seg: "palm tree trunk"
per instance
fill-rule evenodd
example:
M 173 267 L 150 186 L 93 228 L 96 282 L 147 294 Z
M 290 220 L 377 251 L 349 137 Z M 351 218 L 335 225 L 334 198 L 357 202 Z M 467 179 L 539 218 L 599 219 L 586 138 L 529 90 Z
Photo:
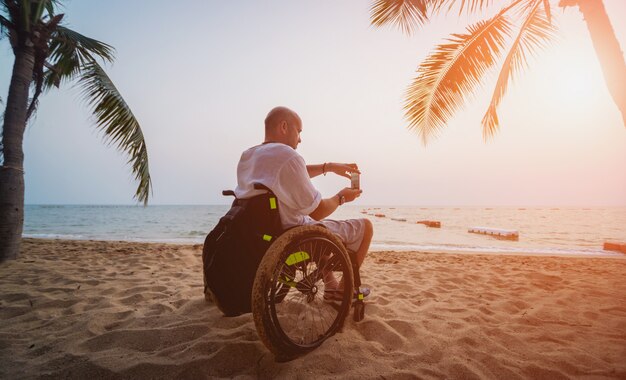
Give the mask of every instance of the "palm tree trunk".
M 624 60 L 624 56 L 611 24 L 602 0 L 578 0 L 578 5 L 586 23 L 589 31 L 594 48 L 599 59 L 606 84 L 613 99 L 621 112 L 624 125 L 626 128 L 626 64 Z
M 17 48 L 15 52 L 15 60 L 6 105 L 2 138 L 4 163 L 0 168 L 0 261 L 17 258 L 19 250 L 23 228 L 24 214 L 24 202 L 23 139 L 26 123 L 26 116 L 29 94 L 29 90 L 32 79 L 34 62 L 34 50 L 32 46 L 28 46 L 30 41 L 27 41 L 25 45 Z

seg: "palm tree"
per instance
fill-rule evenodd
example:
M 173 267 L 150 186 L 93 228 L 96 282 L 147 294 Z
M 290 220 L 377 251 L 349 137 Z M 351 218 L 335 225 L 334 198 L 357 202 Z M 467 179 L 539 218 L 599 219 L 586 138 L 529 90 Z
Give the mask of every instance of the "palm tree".
M 478 85 L 482 76 L 504 56 L 490 104 L 482 120 L 483 134 L 484 139 L 492 137 L 499 127 L 497 109 L 511 81 L 527 64 L 527 57 L 546 45 L 557 29 L 552 22 L 554 4 L 549 0 L 509 0 L 507 5 L 491 18 L 469 26 L 465 34 L 454 34 L 444 43 L 439 45 L 421 64 L 417 71 L 417 76 L 407 90 L 404 106 L 410 129 L 415 129 L 425 143 L 442 128 Z M 602 0 L 560 0 L 557 5 L 563 8 L 577 6 L 582 14 L 589 30 L 593 45 L 600 62 L 607 87 L 622 116 L 623 122 L 626 127 L 626 66 L 623 55 L 607 14 Z M 427 22 L 431 15 L 457 8 L 459 12 L 477 12 L 496 6 L 492 0 L 376 0 L 371 7 L 371 23 L 376 26 L 395 24 L 408 34 Z
M 95 117 L 97 127 L 103 130 L 106 140 L 128 154 L 133 173 L 139 183 L 135 198 L 146 206 L 151 187 L 146 144 L 139 124 L 131 110 L 97 60 L 113 62 L 113 47 L 82 35 L 62 25 L 64 15 L 56 13 L 61 0 L 0 0 L 0 38 L 8 38 L 15 57 L 8 95 L 4 100 L 5 107 L 2 134 L 0 177 L 0 261 L 17 257 L 23 228 L 24 204 L 23 135 L 28 121 L 36 110 L 40 95 L 54 87 L 72 81 L 82 90 L 82 94 Z

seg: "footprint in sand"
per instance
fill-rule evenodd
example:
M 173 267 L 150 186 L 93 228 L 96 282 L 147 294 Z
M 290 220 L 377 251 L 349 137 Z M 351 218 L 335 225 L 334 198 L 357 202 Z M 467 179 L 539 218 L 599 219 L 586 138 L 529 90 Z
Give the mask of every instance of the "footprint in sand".
M 404 345 L 405 341 L 405 337 L 401 336 L 397 331 L 385 323 L 375 320 L 367 320 L 360 323 L 358 331 L 363 337 L 365 340 L 380 343 L 386 350 L 395 350 Z
M 386 323 L 401 336 L 409 340 L 417 337 L 418 336 L 415 325 L 416 324 L 401 320 L 391 320 Z

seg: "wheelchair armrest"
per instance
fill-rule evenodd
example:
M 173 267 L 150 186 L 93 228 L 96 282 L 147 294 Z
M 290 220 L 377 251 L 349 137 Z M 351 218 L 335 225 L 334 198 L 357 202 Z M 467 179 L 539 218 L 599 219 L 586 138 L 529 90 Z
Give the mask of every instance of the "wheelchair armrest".
M 268 187 L 264 185 L 261 183 L 255 182 L 253 185 L 254 189 L 259 190 L 266 190 L 270 192 L 272 192 L 272 190 Z
M 265 190 L 271 193 L 272 193 L 271 189 L 264 185 L 260 183 L 254 183 L 253 185 L 254 189 L 259 190 Z M 236 197 L 236 195 L 234 191 L 232 190 L 223 190 L 222 193 L 223 196 L 232 196 Z

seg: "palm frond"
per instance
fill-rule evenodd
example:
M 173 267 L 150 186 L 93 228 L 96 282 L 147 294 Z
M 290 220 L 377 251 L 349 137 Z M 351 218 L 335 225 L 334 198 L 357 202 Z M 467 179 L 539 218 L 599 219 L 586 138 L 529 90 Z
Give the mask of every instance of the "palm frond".
M 42 18 L 43 14 L 43 12 L 47 9 L 46 4 L 50 2 L 50 0 L 39 0 L 37 1 L 39 2 L 34 4 L 35 7 L 34 12 L 32 16 L 32 20 L 31 20 L 33 23 L 38 21 Z
M 33 30 L 33 26 L 37 24 L 41 19 L 43 15 L 44 10 L 48 9 L 47 3 L 51 2 L 51 0 L 21 0 L 20 4 L 15 3 L 15 6 L 19 7 L 21 12 L 23 29 L 28 32 L 30 32 Z
M 22 20 L 21 20 L 24 30 L 29 31 L 30 31 L 31 8 L 31 1 L 29 0 L 21 0 L 21 12 Z
M 27 122 L 37 108 L 39 97 L 45 89 L 45 69 L 49 53 L 50 38 L 63 18 L 63 14 L 48 17 L 47 23 L 41 19 L 33 23 L 37 36 L 33 41 L 34 49 L 33 82 L 34 90 L 34 94 L 27 109 L 26 118 Z M 41 2 L 39 12 L 43 13 L 45 4 L 51 0 Z
M 33 26 L 40 22 L 40 21 L 44 16 L 44 12 L 47 11 L 50 17 L 53 15 L 55 5 L 60 1 L 56 0 L 21 0 L 21 4 L 18 5 L 17 2 L 12 2 L 17 6 L 21 8 L 22 19 L 23 19 L 24 30 L 31 31 Z M 5 1 L 4 3 L 9 3 Z
M 7 19 L 4 16 L 0 15 L 0 37 L 1 39 L 2 35 L 8 34 L 8 32 L 14 28 L 13 24 Z
M 550 0 L 543 0 L 544 9 L 547 17 L 548 22 L 551 23 L 551 7 L 549 1 Z
M 20 0 L 1 0 L 2 7 L 7 15 L 10 16 L 7 18 L 16 25 L 20 24 L 23 18 L 21 11 Z
M 526 16 L 523 23 L 520 28 L 517 36 L 513 42 L 505 59 L 498 77 L 493 95 L 487 111 L 482 120 L 483 130 L 483 137 L 487 139 L 493 136 L 496 132 L 499 126 L 499 121 L 497 113 L 497 108 L 506 92 L 509 83 L 513 80 L 515 75 L 528 66 L 528 56 L 534 54 L 538 49 L 543 48 L 550 38 L 554 36 L 555 28 L 548 20 L 545 10 L 542 6 L 544 0 L 532 0 L 526 10 Z
M 492 67 L 500 53 L 510 29 L 510 22 L 503 10 L 494 17 L 486 21 L 481 21 L 469 27 L 466 34 L 453 34 L 448 43 L 439 45 L 420 66 L 418 70 L 418 76 L 409 87 L 407 91 L 405 104 L 406 116 L 409 122 L 409 129 L 416 129 L 424 143 L 441 128 L 446 124 L 453 114 L 463 103 L 466 97 L 471 94 L 488 68 Z
M 468 12 L 474 12 L 478 10 L 481 10 L 491 5 L 492 1 L 493 0 L 461 0 L 461 5 L 459 10 L 460 14 L 466 8 Z
M 427 2 L 430 0 L 376 0 L 373 4 L 370 10 L 371 16 L 371 24 L 378 27 L 388 24 L 396 24 L 404 33 L 409 34 L 417 27 L 424 24 L 427 19 Z
M 77 49 L 79 54 L 84 58 L 88 58 L 88 60 L 93 60 L 94 55 L 112 63 L 114 59 L 114 48 L 107 44 L 85 36 L 66 27 L 60 25 L 56 27 L 56 32 L 53 39 L 60 44 L 72 48 Z M 50 55 L 54 55 L 54 50 Z
M 3 17 L 3 21 L 2 23 L 5 28 L 4 33 L 8 36 L 11 46 L 14 50 L 18 44 L 18 31 L 22 29 L 21 20 L 22 20 L 21 11 L 19 5 L 16 0 L 10 1 L 2 0 L 1 4 L 5 14 L 8 17 Z
M 458 14 L 461 15 L 464 11 L 467 13 L 472 13 L 481 11 L 487 8 L 493 4 L 493 0 L 430 0 L 428 6 L 432 13 L 438 13 L 442 11 L 449 12 L 453 10 L 458 5 Z
M 105 137 L 111 144 L 115 144 L 119 150 L 127 152 L 130 157 L 128 163 L 132 165 L 132 170 L 139 184 L 135 196 L 137 200 L 147 205 L 148 199 L 151 192 L 151 179 L 148 164 L 148 155 L 143 133 L 137 120 L 117 89 L 99 64 L 95 60 L 87 63 L 82 67 L 81 74 L 78 84 L 82 89 L 82 93 L 96 118 L 98 128 L 104 131 Z
M 50 0 L 52 1 L 48 1 L 45 5 L 46 10 L 51 17 L 55 15 L 55 7 L 59 5 L 60 5 L 60 1 L 56 0 Z
M 94 55 L 102 58 L 107 61 L 112 62 L 114 58 L 114 49 L 109 45 L 88 37 L 82 35 L 65 27 L 58 25 L 55 30 L 50 41 L 48 61 L 46 65 L 47 69 L 44 74 L 44 89 L 49 89 L 53 86 L 57 87 L 65 80 L 73 80 L 80 71 L 82 66 L 89 62 L 95 61 Z
M 52 86 L 59 88 L 61 83 L 65 80 L 71 80 L 80 72 L 81 64 L 77 56 L 73 55 L 67 55 L 59 58 L 54 64 L 47 62 L 46 65 L 46 69 L 43 76 L 43 85 L 45 90 L 49 90 Z

